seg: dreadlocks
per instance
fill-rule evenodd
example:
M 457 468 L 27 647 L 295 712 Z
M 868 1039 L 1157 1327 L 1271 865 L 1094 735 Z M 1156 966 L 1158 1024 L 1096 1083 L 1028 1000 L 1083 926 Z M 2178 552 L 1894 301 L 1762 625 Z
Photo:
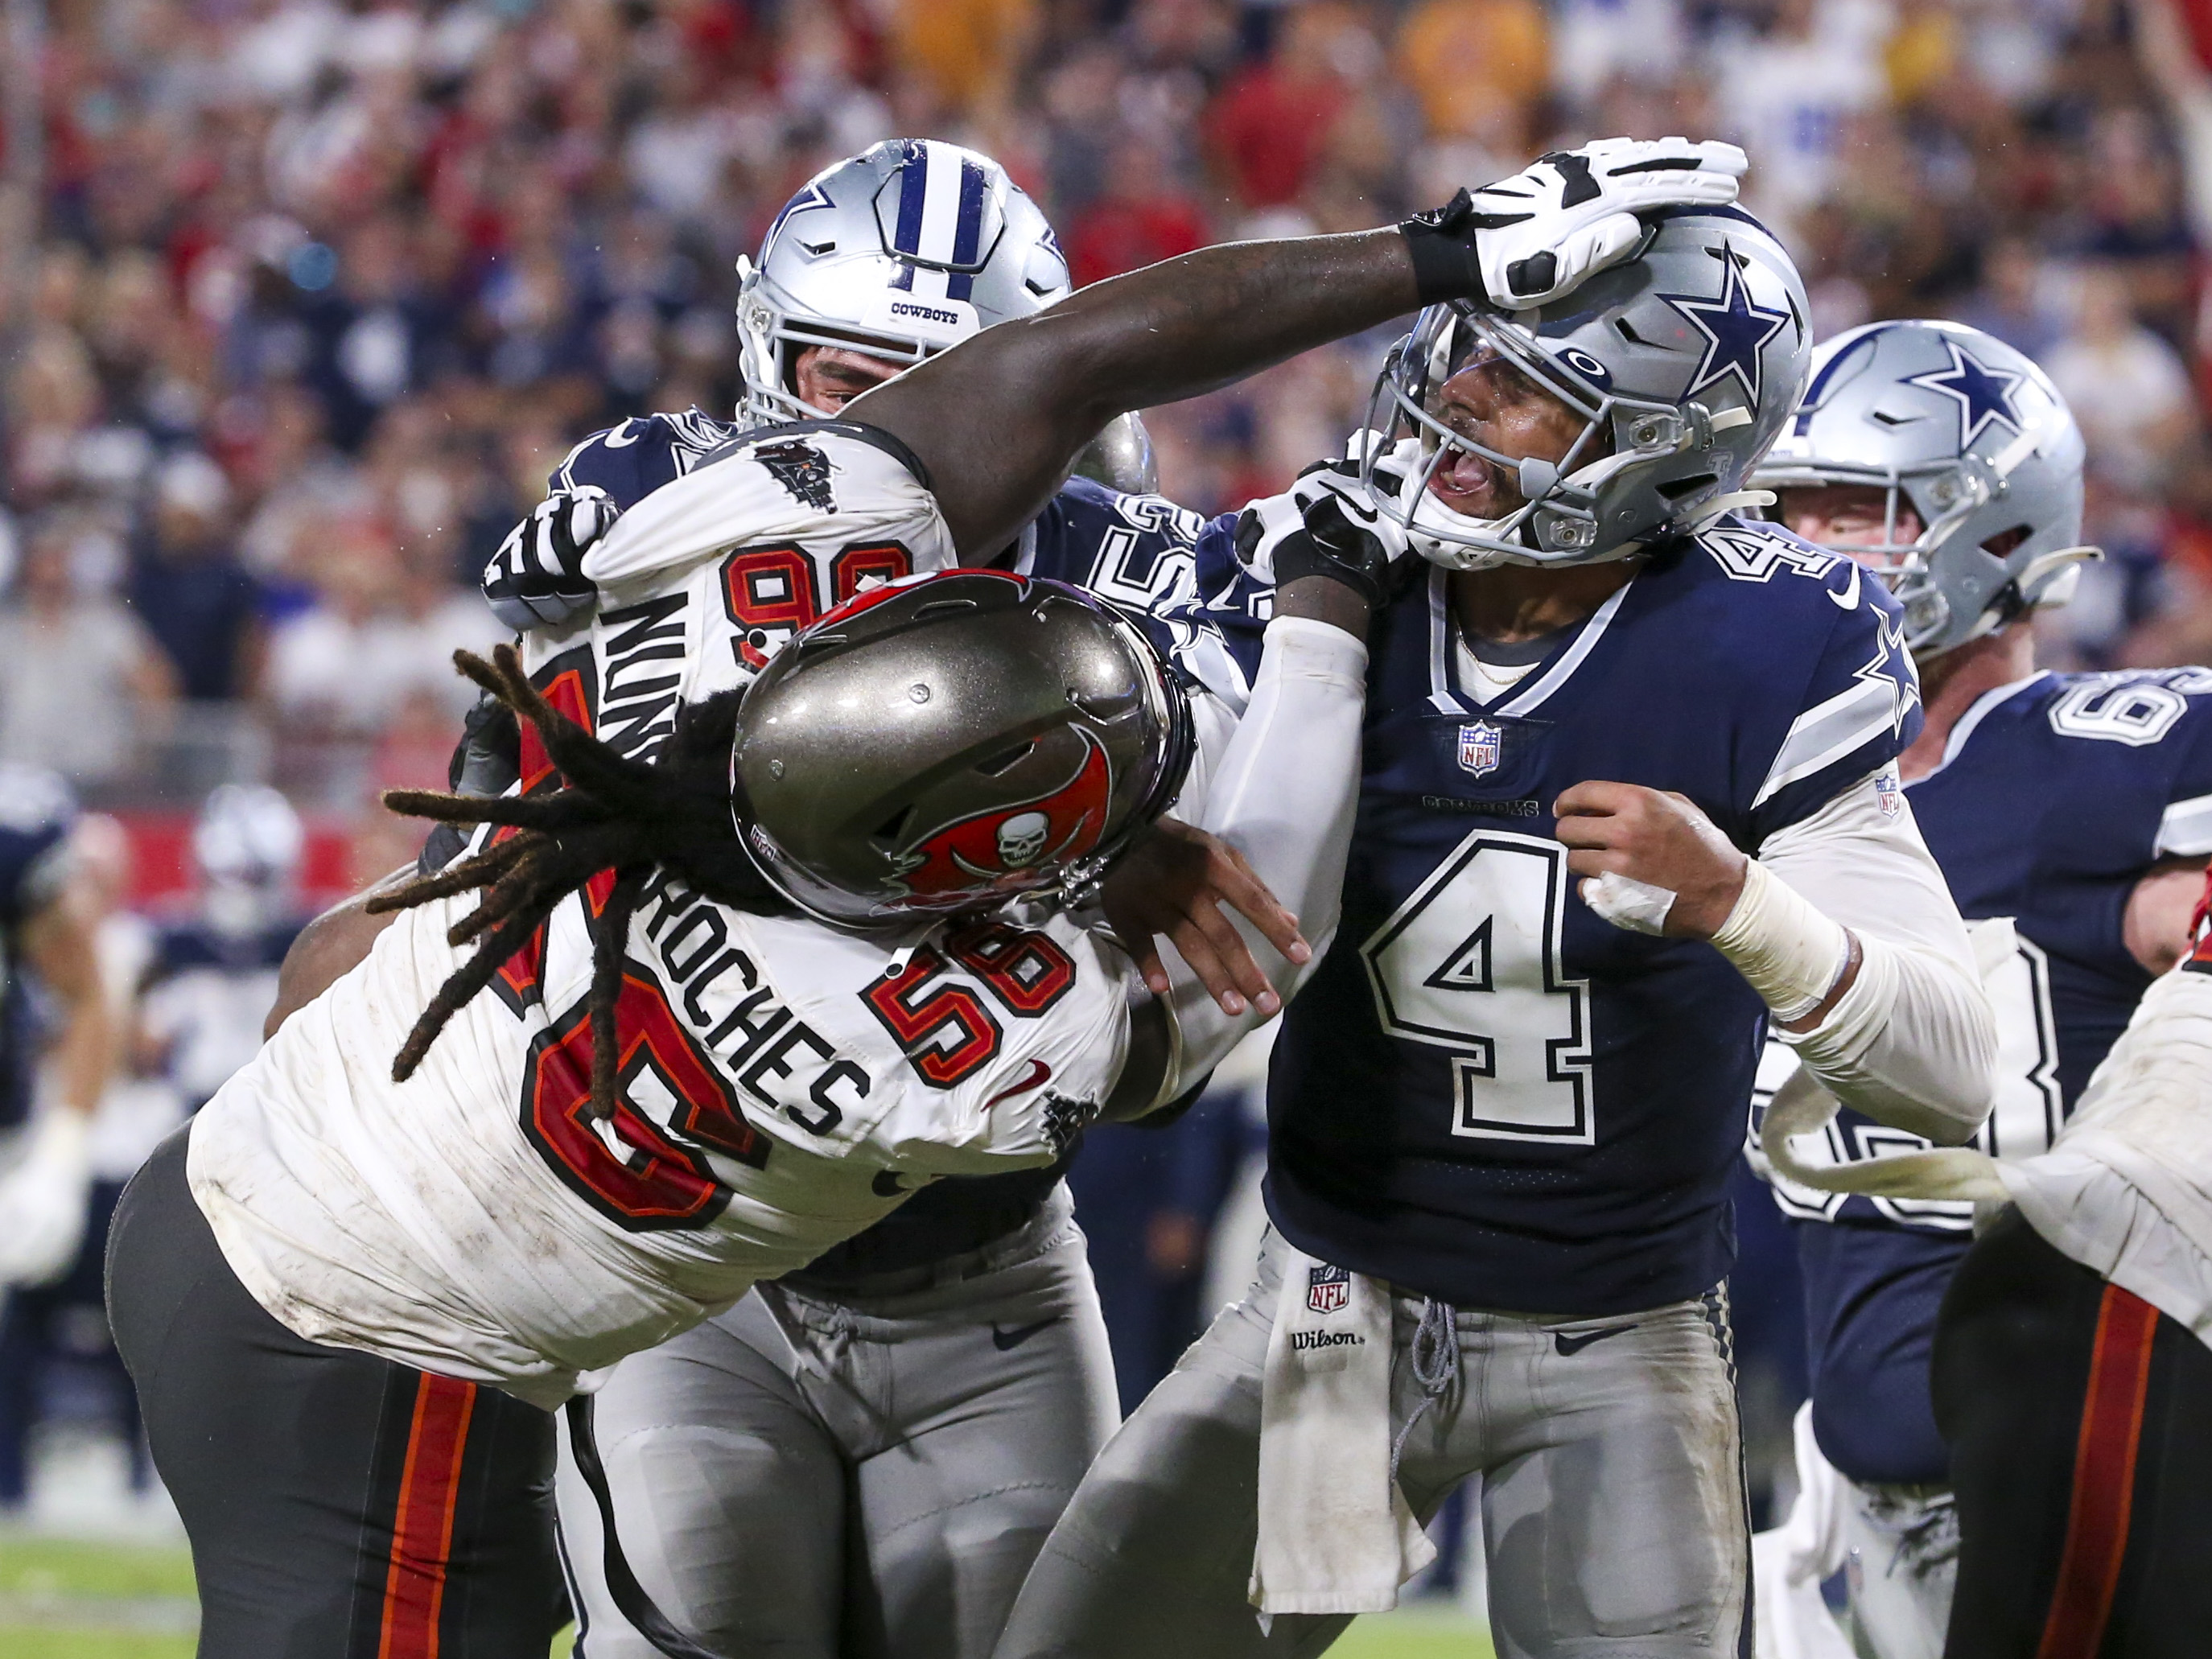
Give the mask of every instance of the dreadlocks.
M 368 902 L 369 913 L 396 912 L 471 890 L 484 891 L 478 907 L 448 929 L 449 944 L 483 940 L 473 957 L 446 979 L 392 1062 L 394 1081 L 410 1078 L 451 1018 L 485 987 L 562 900 L 603 872 L 613 872 L 615 886 L 593 932 L 593 969 L 588 1005 L 592 1048 L 592 1110 L 604 1119 L 614 1111 L 620 1057 L 616 1021 L 629 922 L 651 868 L 660 865 L 708 898 L 759 914 L 790 909 L 747 854 L 732 819 L 728 771 L 740 694 L 727 691 L 683 709 L 662 757 L 653 764 L 623 757 L 552 707 L 529 681 L 513 647 L 501 644 L 489 663 L 464 649 L 453 654 L 457 669 L 537 729 L 564 786 L 549 795 L 483 797 L 417 790 L 388 790 L 383 801 L 396 812 L 445 823 L 507 826 L 520 831 L 435 873 L 422 875 Z

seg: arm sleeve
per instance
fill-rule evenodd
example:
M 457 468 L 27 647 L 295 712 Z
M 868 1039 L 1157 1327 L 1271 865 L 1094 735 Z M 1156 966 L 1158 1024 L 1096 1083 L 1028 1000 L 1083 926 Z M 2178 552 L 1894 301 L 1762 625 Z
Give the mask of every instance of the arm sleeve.
M 1991 1109 L 1996 1042 L 1994 1014 L 1984 992 L 1965 924 L 1887 769 L 1842 791 L 1823 808 L 1771 836 L 1759 855 L 1761 863 L 1819 911 L 1857 935 L 1863 956 L 1857 980 L 1816 1028 L 1805 1033 L 1777 1032 L 1820 1082 L 1844 1103 L 1882 1121 L 1950 1144 L 1965 1139 Z
M 1269 623 L 1251 701 L 1213 779 L 1200 825 L 1240 849 L 1258 876 L 1296 916 L 1315 953 L 1304 968 L 1289 963 L 1239 918 L 1231 917 L 1279 995 L 1287 1002 L 1325 954 L 1339 920 L 1343 877 L 1358 799 L 1367 654 L 1364 643 L 1330 624 L 1300 618 L 1279 618 Z M 1169 1000 L 1176 1034 L 1176 1061 L 1163 1099 L 1168 1099 L 1212 1069 L 1263 1018 L 1254 1011 L 1235 1018 L 1224 1013 L 1171 950 L 1164 953 L 1175 986 Z

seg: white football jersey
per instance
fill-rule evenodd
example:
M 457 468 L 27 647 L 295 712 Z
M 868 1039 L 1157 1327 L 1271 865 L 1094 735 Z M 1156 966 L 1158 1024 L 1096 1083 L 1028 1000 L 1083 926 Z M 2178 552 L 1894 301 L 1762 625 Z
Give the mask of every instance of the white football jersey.
M 362 964 L 292 1019 L 201 1114 L 191 1138 L 191 1183 L 234 1271 L 270 1313 L 300 1334 L 558 1404 L 582 1374 L 662 1340 L 873 1224 L 928 1178 L 1049 1164 L 1097 1114 L 1121 1072 L 1137 975 L 1121 951 L 1066 916 L 1031 930 L 968 918 L 862 934 L 735 911 L 658 874 L 631 921 L 620 1012 L 621 1104 L 609 1122 L 589 1113 L 591 933 L 611 877 L 565 902 L 530 945 L 453 1019 L 412 1079 L 393 1084 L 391 1063 L 418 1014 L 474 948 L 449 946 L 445 932 L 477 902 L 465 896 L 403 914 Z M 678 706 L 742 683 L 787 634 L 869 580 L 949 565 L 951 548 L 933 501 L 896 455 L 845 430 L 812 428 L 763 437 L 663 488 L 624 515 L 587 565 L 603 590 L 597 615 L 557 635 L 527 638 L 525 659 L 550 700 L 627 755 L 651 756 L 672 729 Z M 526 727 L 522 787 L 547 781 L 544 748 Z
M 606 672 L 592 699 L 602 713 L 602 737 L 627 755 L 664 736 L 678 698 L 690 702 L 746 682 L 792 634 L 879 580 L 951 568 L 956 560 L 951 536 L 932 496 L 895 441 L 869 428 L 825 424 L 749 434 L 633 505 L 586 554 L 582 568 L 601 595 L 595 615 L 566 629 L 534 632 L 523 639 L 532 672 L 588 635 Z

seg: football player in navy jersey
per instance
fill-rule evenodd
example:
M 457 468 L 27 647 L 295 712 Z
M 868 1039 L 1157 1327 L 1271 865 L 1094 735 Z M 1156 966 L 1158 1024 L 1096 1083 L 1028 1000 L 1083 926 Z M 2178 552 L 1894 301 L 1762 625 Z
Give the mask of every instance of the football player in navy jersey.
M 1989 335 L 1951 323 L 1907 321 L 1869 325 L 1823 346 L 1803 404 L 1754 477 L 1780 496 L 1775 514 L 1795 532 L 1878 573 L 1903 606 L 1905 640 L 1922 673 L 1926 721 L 1899 763 L 1906 800 L 1966 918 L 2011 917 L 2015 943 L 1987 978 L 1999 1021 L 2000 1067 L 1994 1108 L 1978 1144 L 2003 1160 L 2045 1152 L 2148 986 L 2182 955 L 2212 839 L 2212 673 L 2196 669 L 2064 675 L 2035 672 L 2033 614 L 2065 599 L 2092 549 L 2081 547 L 2083 439 L 2057 389 L 2029 359 Z M 1863 1650 L 1881 1659 L 1934 1659 L 1944 1645 L 1958 1545 L 1945 1450 L 1931 1405 L 1928 1366 L 1938 1305 L 1971 1239 L 1972 1206 L 1962 1200 L 1850 1194 L 1776 1178 L 1776 1200 L 1793 1219 L 1806 1287 L 1812 1375 L 1811 1431 L 1820 1455 L 1844 1477 L 1837 1547 L 1848 1553 L 1852 1614 Z M 1846 1166 L 1924 1144 L 1850 1109 L 1792 1150 L 1804 1167 Z M 1776 1054 L 1761 1085 L 1769 1091 L 1790 1065 Z
M 1893 763 L 1919 732 L 1919 696 L 1896 602 L 1848 562 L 1732 514 L 1739 483 L 1797 404 L 1810 352 L 1801 280 L 1781 246 L 1748 216 L 1724 208 L 1652 216 L 1631 260 L 1535 308 L 1431 307 L 1394 354 L 1354 462 L 1319 469 L 1198 544 L 1199 607 L 1225 629 L 1265 618 L 1271 560 L 1333 517 L 1403 538 L 1430 566 L 1374 622 L 1363 790 L 1338 937 L 1313 981 L 1285 1013 L 1269 1078 L 1271 1236 L 1257 1280 L 1134 1413 L 1089 1473 L 1024 1585 L 998 1659 L 1319 1652 L 1352 1613 L 1387 1607 L 1425 1551 L 1414 1523 L 1463 1481 L 1479 1481 L 1500 1655 L 1714 1656 L 1747 1639 L 1746 1522 L 1725 1293 L 1734 1245 L 1725 1190 L 1765 1031 L 1777 1028 L 1815 1076 L 1875 1116 L 1950 1142 L 1969 1136 L 1988 1109 L 1994 1031 L 1960 920 L 1899 799 Z M 1570 194 L 1587 178 L 1572 155 L 1538 162 L 1514 190 L 1556 167 Z
M 66 1270 L 77 1252 L 85 1226 L 91 1176 L 87 1143 L 91 1119 L 114 1062 L 115 1021 L 100 980 L 93 912 L 73 878 L 70 842 L 77 810 L 67 786 L 52 773 L 0 763 L 0 1285 L 39 1284 Z M 55 1096 L 41 1103 L 34 1098 L 42 1061 L 51 1066 Z

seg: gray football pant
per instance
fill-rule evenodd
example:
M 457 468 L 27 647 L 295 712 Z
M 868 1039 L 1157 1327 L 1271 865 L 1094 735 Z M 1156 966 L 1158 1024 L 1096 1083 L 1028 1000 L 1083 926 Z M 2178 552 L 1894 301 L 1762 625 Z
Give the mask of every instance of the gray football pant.
M 1499 1659 L 1672 1659 L 1748 1653 L 1747 1519 L 1724 1294 L 1716 1293 L 1613 1319 L 1567 1319 L 1457 1311 L 1456 1368 L 1424 1366 L 1443 1391 L 1430 1400 L 1407 1354 L 1425 1310 L 1434 1336 L 1442 1314 L 1416 1297 L 1396 1299 L 1391 1410 L 1394 1437 L 1419 1410 L 1400 1465 L 1401 1486 L 1425 1519 L 1461 1481 L 1479 1478 L 1493 1634 Z M 1264 1637 L 1246 1595 L 1256 1534 L 1257 1458 L 1264 1361 L 1285 1250 L 1271 1232 L 1251 1293 L 1223 1313 L 1108 1444 L 1038 1559 L 998 1650 L 998 1659 L 1259 1659 L 1318 1654 L 1351 1622 L 1345 1616 L 1281 1616 Z
M 1036 1222 L 979 1252 L 911 1275 L 936 1282 L 834 1304 L 763 1285 L 722 1316 L 617 1365 L 595 1401 L 595 1426 L 624 1554 L 641 1586 L 677 1626 L 726 1659 L 985 1659 L 1036 1552 L 1118 1419 L 1112 1364 L 1084 1243 L 1063 1188 Z M 563 1547 L 580 1623 L 579 1659 L 659 1659 L 613 1607 L 604 1583 L 599 1510 L 570 1457 L 564 1424 L 558 1492 Z

